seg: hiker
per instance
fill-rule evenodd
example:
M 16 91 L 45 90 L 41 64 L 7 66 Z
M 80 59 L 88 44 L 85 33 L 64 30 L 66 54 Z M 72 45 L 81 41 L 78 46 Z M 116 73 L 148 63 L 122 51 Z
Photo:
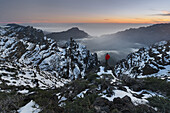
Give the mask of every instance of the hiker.
M 106 67 L 108 67 L 108 61 L 110 57 L 111 56 L 107 53 L 105 57 L 106 63 Z

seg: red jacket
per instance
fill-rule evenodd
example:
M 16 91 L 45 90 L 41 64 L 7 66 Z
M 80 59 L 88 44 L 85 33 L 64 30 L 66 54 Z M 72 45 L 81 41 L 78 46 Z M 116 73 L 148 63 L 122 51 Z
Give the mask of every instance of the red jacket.
M 105 57 L 106 60 L 109 60 L 110 56 L 108 53 Z

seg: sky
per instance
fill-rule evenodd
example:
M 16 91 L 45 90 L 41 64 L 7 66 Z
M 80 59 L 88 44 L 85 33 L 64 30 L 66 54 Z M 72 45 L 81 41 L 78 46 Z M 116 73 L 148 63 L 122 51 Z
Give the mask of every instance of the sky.
M 0 23 L 55 23 L 166 23 L 170 22 L 170 0 L 0 0 Z

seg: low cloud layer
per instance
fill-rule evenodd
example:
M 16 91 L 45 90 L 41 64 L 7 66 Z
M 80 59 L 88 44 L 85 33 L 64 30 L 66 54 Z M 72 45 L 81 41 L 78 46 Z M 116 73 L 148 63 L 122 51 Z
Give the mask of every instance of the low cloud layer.
M 161 13 L 157 14 L 152 14 L 155 16 L 170 16 L 170 12 L 168 11 L 161 11 Z

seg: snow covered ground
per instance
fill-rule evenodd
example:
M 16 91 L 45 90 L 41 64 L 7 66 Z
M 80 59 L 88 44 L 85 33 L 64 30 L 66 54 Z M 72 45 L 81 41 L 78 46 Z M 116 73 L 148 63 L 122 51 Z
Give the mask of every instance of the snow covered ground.
M 166 68 L 158 71 L 160 72 L 148 75 L 144 75 L 138 76 L 138 78 L 142 78 L 151 77 L 157 77 L 163 79 L 167 79 L 169 82 L 170 78 L 170 65 L 164 66 L 164 68 Z
M 109 74 L 107 75 L 112 75 L 113 79 L 112 78 L 112 82 L 116 82 L 118 79 L 113 75 L 112 70 L 106 70 L 106 72 L 104 71 L 105 67 L 101 66 L 100 67 L 99 66 L 100 70 L 101 71 L 97 72 L 97 76 L 98 74 L 101 78 L 102 76 L 100 75 L 107 74 L 105 75 Z
M 16 110 L 20 113 L 38 113 L 42 110 L 38 107 L 40 106 L 37 104 L 32 100 L 24 106 L 22 107 L 18 110 Z
M 21 70 L 25 72 L 23 73 L 18 70 L 17 70 L 19 74 L 18 75 L 14 75 L 17 73 L 12 72 L 8 73 L 10 72 L 3 70 L 2 72 L 0 69 L 0 73 L 2 73 L 1 79 L 0 81 L 2 80 L 9 81 L 5 84 L 9 85 L 20 86 L 30 86 L 32 88 L 37 87 L 37 84 L 39 88 L 43 89 L 56 87 L 60 87 L 69 82 L 70 82 L 70 80 L 61 78 L 56 78 L 55 76 L 51 76 L 48 72 L 43 71 L 43 73 L 39 73 L 34 70 L 36 69 L 26 69 L 24 68 Z M 35 78 L 35 74 L 36 72 L 36 76 Z M 37 80 L 37 82 L 34 81 Z
M 25 94 L 29 92 L 30 91 L 25 89 L 23 90 L 18 91 L 18 93 Z
M 141 104 L 147 104 L 148 102 L 147 98 L 154 96 L 157 96 L 164 97 L 161 95 L 150 91 L 144 90 L 137 92 L 133 91 L 130 89 L 128 88 L 130 87 L 125 86 L 125 87 L 127 91 L 126 93 L 126 91 L 115 89 L 117 90 L 113 90 L 114 93 L 111 97 L 107 97 L 107 95 L 102 95 L 102 97 L 108 99 L 109 101 L 113 101 L 113 99 L 118 97 L 123 98 L 125 96 L 129 96 L 134 104 L 136 105 Z M 135 94 L 139 95 L 142 94 L 142 97 L 140 98 L 138 98 L 134 96 Z
M 147 104 L 148 102 L 147 98 L 154 96 L 158 96 L 163 97 L 162 95 L 146 90 L 141 90 L 143 91 L 136 92 L 130 89 L 129 87 L 125 86 L 123 87 L 127 90 L 126 91 L 117 89 L 113 90 L 114 94 L 110 97 L 110 96 L 108 97 L 106 93 L 106 90 L 102 91 L 104 92 L 99 94 L 99 95 L 104 98 L 108 99 L 109 101 L 113 101 L 113 99 L 118 97 L 123 98 L 125 96 L 129 96 L 134 104 L 136 105 L 141 104 Z M 102 77 L 102 74 L 108 74 L 112 75 L 114 79 L 112 80 L 115 82 L 119 80 L 120 82 L 120 80 L 113 75 L 112 70 L 108 70 L 104 71 L 104 68 L 106 68 L 101 66 L 99 67 L 100 69 L 99 73 L 98 71 L 97 74 L 98 75 L 101 77 Z M 140 98 L 135 97 L 134 95 L 142 95 L 142 97 Z M 167 68 L 169 69 L 168 65 Z
M 170 41 L 162 41 L 160 42 L 155 44 L 149 47 L 142 48 L 137 51 L 137 52 L 129 54 L 126 59 L 125 59 L 121 61 L 116 65 L 114 70 L 116 75 L 119 76 L 127 75 L 133 78 L 135 77 L 139 78 L 150 77 L 152 76 L 157 77 L 161 77 L 159 78 L 166 77 L 164 76 L 170 77 L 170 65 L 169 67 L 170 61 Z
M 78 43 L 73 40 L 66 43 L 66 47 L 58 47 L 57 42 L 49 38 L 43 37 L 38 37 L 38 38 L 42 39 L 44 43 L 36 43 L 37 36 L 33 37 L 29 37 L 29 34 L 34 33 L 30 31 L 30 29 L 36 32 L 40 33 L 40 31 L 32 28 L 28 27 L 17 26 L 15 30 L 15 26 L 4 29 L 6 28 L 0 27 L 0 72 L 1 76 L 0 83 L 2 83 L 2 81 L 6 81 L 6 84 L 12 86 L 28 86 L 32 88 L 37 87 L 42 89 L 51 88 L 55 88 L 60 87 L 69 82 L 73 79 L 76 79 L 80 77 L 84 78 L 86 69 L 90 67 L 94 67 L 97 63 L 97 56 L 86 49 L 85 45 Z M 22 34 L 22 37 L 19 38 L 17 37 Z M 27 38 L 32 40 L 32 41 L 25 39 Z M 8 33 L 5 35 L 6 31 Z

